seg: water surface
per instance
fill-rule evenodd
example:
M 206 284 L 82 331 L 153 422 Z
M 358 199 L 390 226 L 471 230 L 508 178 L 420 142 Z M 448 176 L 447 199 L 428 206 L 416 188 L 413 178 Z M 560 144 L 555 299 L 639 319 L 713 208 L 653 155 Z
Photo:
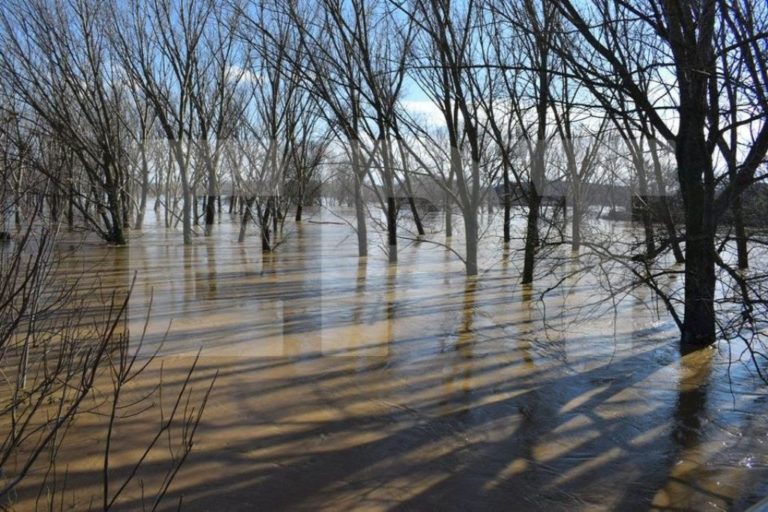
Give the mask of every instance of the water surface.
M 583 308 L 594 292 L 586 280 L 568 282 L 545 303 L 537 299 L 547 280 L 534 290 L 519 286 L 520 252 L 502 251 L 490 236 L 481 255 L 485 271 L 476 281 L 465 278 L 462 263 L 446 248 L 432 243 L 403 241 L 397 265 L 391 265 L 373 236 L 369 258 L 357 259 L 355 234 L 333 214 L 323 210 L 297 227 L 285 223 L 291 233 L 274 254 L 262 256 L 257 235 L 238 245 L 236 225 L 224 219 L 211 237 L 197 237 L 193 246 L 182 246 L 179 233 L 152 224 L 132 237 L 130 248 L 111 248 L 89 242 L 75 250 L 61 266 L 63 275 L 86 269 L 88 277 L 123 294 L 136 275 L 129 311 L 132 340 L 143 330 L 150 298 L 152 306 L 142 350 L 149 352 L 165 340 L 159 353 L 166 381 L 174 382 L 202 346 L 199 387 L 218 370 L 219 375 L 191 456 L 178 476 L 166 505 L 173 509 L 181 495 L 188 510 L 741 510 L 768 493 L 768 431 L 765 390 L 738 358 L 739 348 L 725 345 L 681 357 L 674 327 L 655 307 L 649 291 L 627 298 L 615 310 L 605 307 L 585 316 Z M 84 427 L 70 477 L 77 504 L 87 503 L 100 467 L 91 440 L 97 436 Z M 122 428 L 115 461 L 129 460 L 148 425 L 137 421 Z M 127 510 L 139 508 L 140 490 L 131 489 L 123 504 Z M 132 392 L 139 394 L 160 372 L 156 364 Z M 142 475 L 150 478 L 156 469 L 151 463 Z

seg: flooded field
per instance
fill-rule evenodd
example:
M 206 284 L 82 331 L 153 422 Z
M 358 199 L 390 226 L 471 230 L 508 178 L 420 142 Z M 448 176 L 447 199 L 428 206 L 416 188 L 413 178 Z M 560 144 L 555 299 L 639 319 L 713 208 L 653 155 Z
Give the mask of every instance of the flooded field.
M 358 259 L 353 230 L 337 215 L 323 209 L 298 226 L 286 221 L 287 239 L 274 254 L 262 257 L 257 235 L 238 245 L 236 225 L 224 219 L 211 237 L 198 236 L 193 246 L 182 246 L 179 234 L 149 222 L 143 232 L 134 232 L 129 247 L 113 248 L 94 241 L 74 245 L 59 269 L 63 276 L 84 275 L 122 296 L 136 275 L 128 313 L 132 341 L 146 328 L 142 352 L 160 351 L 142 382 L 134 383 L 130 393 L 140 396 L 162 372 L 167 383 L 178 383 L 199 349 L 203 351 L 194 382 L 201 391 L 217 371 L 218 376 L 190 454 L 160 508 L 210 510 L 741 510 L 768 494 L 768 395 L 748 366 L 739 361 L 740 348 L 723 345 L 681 357 L 675 325 L 655 312 L 650 291 L 573 321 L 590 294 L 589 285 L 574 282 L 542 303 L 539 291 L 519 286 L 519 253 L 502 252 L 496 239 L 485 240 L 483 274 L 468 281 L 462 264 L 448 248 L 432 243 L 403 241 L 395 266 L 372 238 L 369 258 Z M 66 508 L 85 509 L 99 491 L 94 478 L 102 470 L 95 427 L 104 419 L 93 416 L 72 427 Z M 117 432 L 115 462 L 132 460 L 151 425 L 130 420 Z M 140 510 L 142 490 L 134 484 L 119 504 L 123 510 Z M 19 492 L 19 510 L 33 509 L 33 478 Z M 141 476 L 149 482 L 163 461 L 151 459 Z

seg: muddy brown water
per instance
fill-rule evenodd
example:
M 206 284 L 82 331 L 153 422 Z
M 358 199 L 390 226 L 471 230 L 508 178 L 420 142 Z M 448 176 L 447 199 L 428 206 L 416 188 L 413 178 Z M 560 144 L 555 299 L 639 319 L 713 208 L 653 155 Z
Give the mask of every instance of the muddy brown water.
M 651 294 L 628 298 L 615 311 L 603 309 L 573 320 L 589 299 L 579 283 L 544 304 L 537 293 L 518 284 L 520 253 L 498 251 L 496 241 L 484 242 L 483 276 L 468 282 L 461 263 L 446 247 L 403 241 L 397 265 L 389 265 L 376 236 L 371 239 L 371 257 L 357 259 L 355 233 L 334 214 L 321 210 L 299 226 L 285 224 L 291 233 L 275 254 L 262 257 L 257 234 L 238 245 L 236 225 L 224 219 L 211 237 L 197 237 L 193 246 L 183 247 L 179 233 L 163 229 L 151 217 L 145 230 L 133 233 L 129 248 L 109 248 L 91 240 L 77 247 L 62 264 L 62 275 L 85 274 L 108 288 L 124 292 L 136 273 L 128 317 L 133 339 L 142 330 L 150 297 L 153 305 L 142 350 L 150 352 L 165 338 L 158 357 L 166 381 L 178 381 L 200 347 L 203 351 L 195 382 L 200 390 L 215 372 L 219 374 L 192 451 L 162 506 L 173 510 L 181 498 L 185 510 L 742 510 L 768 493 L 768 430 L 766 389 L 738 358 L 740 348 L 723 345 L 684 356 L 677 351 L 675 327 L 652 306 Z M 96 484 L 102 462 L 96 419 L 84 419 L 70 433 L 68 507 L 83 510 L 100 491 Z M 136 420 L 119 427 L 113 463 L 118 474 L 140 453 L 141 441 L 156 423 Z M 124 511 L 141 509 L 141 489 L 133 483 L 119 504 Z M 141 474 L 149 488 L 162 463 L 162 453 Z M 31 509 L 32 478 L 19 495 L 19 510 Z M 133 391 L 138 394 L 160 375 L 155 363 Z

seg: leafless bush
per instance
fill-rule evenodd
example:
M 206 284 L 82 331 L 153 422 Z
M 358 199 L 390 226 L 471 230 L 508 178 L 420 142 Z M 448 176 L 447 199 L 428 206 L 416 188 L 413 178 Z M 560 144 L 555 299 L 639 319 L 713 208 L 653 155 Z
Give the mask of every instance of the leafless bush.
M 64 495 L 68 491 L 67 470 L 69 453 L 66 449 L 68 440 L 77 438 L 81 417 L 93 414 L 107 419 L 98 425 L 103 461 L 100 481 L 102 490 L 100 499 L 92 499 L 90 507 L 108 510 L 117 504 L 150 456 L 166 450 L 167 467 L 159 482 L 138 482 L 142 489 L 142 507 L 154 510 L 163 498 L 188 455 L 213 382 L 208 384 L 202 395 L 194 395 L 191 383 L 197 360 L 190 367 L 179 385 L 172 389 L 161 379 L 147 386 L 148 391 L 138 398 L 125 392 L 131 382 L 140 380 L 157 358 L 157 352 L 148 357 L 141 355 L 141 340 L 136 344 L 129 344 L 130 335 L 126 327 L 126 313 L 130 292 L 99 290 L 78 277 L 63 279 L 57 272 L 56 228 L 29 221 L 26 228 L 0 247 L 0 383 L 4 389 L 0 395 L 0 507 L 11 506 L 20 499 L 29 499 L 30 482 L 39 485 L 35 508 L 63 507 Z M 116 472 L 111 460 L 112 444 L 117 426 L 128 418 L 138 418 L 148 426 L 148 437 L 139 441 L 144 447 L 140 455 L 125 469 Z M 98 291 L 105 293 L 108 299 L 97 308 L 92 302 Z M 144 489 L 154 488 L 152 495 L 144 496 Z M 160 422 L 152 420 L 159 412 Z

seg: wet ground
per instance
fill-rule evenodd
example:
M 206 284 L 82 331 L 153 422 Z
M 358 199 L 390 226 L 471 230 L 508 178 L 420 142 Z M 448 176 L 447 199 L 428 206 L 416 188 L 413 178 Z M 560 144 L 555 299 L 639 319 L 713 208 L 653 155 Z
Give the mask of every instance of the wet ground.
M 681 357 L 673 324 L 655 311 L 650 293 L 627 298 L 616 307 L 584 311 L 592 296 L 588 283 L 571 282 L 545 302 L 538 301 L 540 291 L 519 286 L 519 252 L 499 250 L 497 240 L 484 241 L 481 277 L 469 281 L 453 252 L 437 244 L 402 241 L 397 265 L 389 265 L 378 238 L 371 240 L 371 257 L 357 258 L 355 234 L 338 216 L 322 210 L 294 228 L 275 254 L 262 258 L 257 234 L 238 245 L 236 226 L 223 221 L 211 237 L 198 237 L 193 246 L 183 247 L 180 234 L 150 224 L 124 248 L 107 248 L 95 242 L 80 246 L 63 264 L 61 272 L 73 275 L 80 271 L 123 293 L 136 273 L 129 311 L 132 339 L 138 339 L 151 297 L 152 309 L 142 350 L 150 352 L 165 338 L 159 353 L 167 382 L 178 381 L 196 352 L 203 347 L 196 385 L 219 373 L 192 451 L 163 505 L 173 509 L 182 496 L 185 510 L 740 510 L 768 494 L 768 395 L 747 366 L 738 361 L 739 347 L 720 346 Z M 96 435 L 85 427 L 70 470 L 73 508 L 80 510 L 96 490 L 91 482 L 99 472 Z M 136 421 L 122 427 L 116 461 L 129 459 L 149 425 Z M 140 491 L 132 488 L 122 505 L 127 511 L 140 508 Z M 140 394 L 160 372 L 155 364 L 132 392 Z M 158 461 L 151 461 L 143 475 L 151 476 Z

